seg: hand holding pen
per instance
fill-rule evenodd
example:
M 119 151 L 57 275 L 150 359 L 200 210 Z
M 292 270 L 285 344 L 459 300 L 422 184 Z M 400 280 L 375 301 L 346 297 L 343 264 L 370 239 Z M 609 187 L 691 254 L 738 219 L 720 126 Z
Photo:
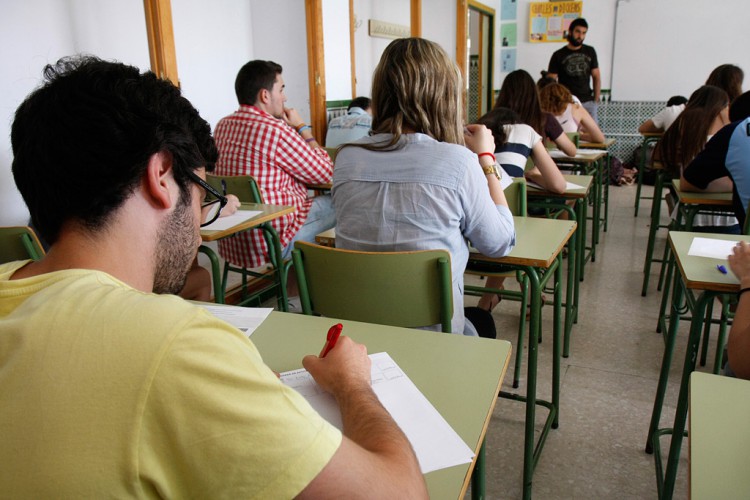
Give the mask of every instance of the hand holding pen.
M 371 385 L 371 362 L 367 354 L 366 346 L 355 342 L 349 337 L 341 335 L 343 326 L 337 323 L 328 330 L 323 348 L 319 356 L 311 355 L 305 356 L 302 361 L 304 367 L 322 388 L 336 396 L 342 392 Z

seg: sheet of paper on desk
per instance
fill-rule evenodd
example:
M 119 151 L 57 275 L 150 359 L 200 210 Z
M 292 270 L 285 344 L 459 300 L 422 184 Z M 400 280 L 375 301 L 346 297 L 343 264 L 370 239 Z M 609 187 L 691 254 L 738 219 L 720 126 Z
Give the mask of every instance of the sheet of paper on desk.
M 201 228 L 205 230 L 224 230 L 237 225 L 262 213 L 261 211 L 240 210 L 229 216 L 223 217 L 219 217 L 216 221 L 209 225 Z
M 228 305 L 212 305 L 200 304 L 216 317 L 234 326 L 250 337 L 255 330 L 267 317 L 273 309 L 271 308 L 257 308 L 243 307 Z
M 369 355 L 372 361 L 372 386 L 381 403 L 387 409 L 409 440 L 414 449 L 423 473 L 471 462 L 474 455 L 472 451 L 387 353 L 383 352 Z M 301 369 L 281 374 L 281 380 L 304 396 L 308 401 L 325 419 L 338 428 L 342 429 L 341 417 L 335 399 L 318 386 L 306 370 Z
M 578 185 L 574 183 L 566 181 L 566 191 L 569 191 L 579 189 L 583 189 L 583 186 Z M 537 183 L 530 181 L 527 180 L 527 185 L 530 187 L 540 190 L 545 190 L 545 188 Z
M 577 154 L 586 155 L 592 155 L 599 154 L 603 152 L 603 150 L 599 149 L 590 149 L 578 148 L 577 150 Z
M 692 242 L 689 250 L 688 255 L 714 258 L 727 260 L 728 255 L 732 254 L 732 248 L 739 242 L 737 241 L 723 240 L 699 237 L 695 237 Z

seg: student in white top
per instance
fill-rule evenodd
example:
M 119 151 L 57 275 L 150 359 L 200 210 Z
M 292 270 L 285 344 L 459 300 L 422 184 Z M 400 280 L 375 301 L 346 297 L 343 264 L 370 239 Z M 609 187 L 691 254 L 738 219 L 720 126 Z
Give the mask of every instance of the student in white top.
M 597 123 L 583 106 L 574 102 L 573 97 L 569 90 L 563 85 L 557 83 L 553 83 L 546 86 L 540 90 L 540 102 L 543 110 L 553 114 L 558 120 L 563 128 L 567 132 L 580 132 L 580 136 L 581 140 L 589 142 L 604 142 L 605 138 Z
M 653 133 L 664 132 L 677 118 L 684 109 L 687 102 L 687 97 L 677 95 L 670 98 L 667 102 L 666 107 L 661 110 L 655 115 L 641 124 L 638 130 L 640 134 L 649 133 Z

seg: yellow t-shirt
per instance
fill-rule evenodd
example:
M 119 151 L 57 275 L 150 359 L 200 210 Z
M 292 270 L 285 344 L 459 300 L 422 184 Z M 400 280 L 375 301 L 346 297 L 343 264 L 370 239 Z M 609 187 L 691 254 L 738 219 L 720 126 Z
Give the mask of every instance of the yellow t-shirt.
M 238 330 L 182 299 L 139 292 L 101 271 L 67 270 L 21 280 L 8 280 L 25 262 L 0 265 L 0 483 L 4 497 L 14 498 L 72 497 L 267 498 L 291 498 L 301 491 L 326 465 L 342 441 L 340 432 L 322 419 L 297 393 L 284 386 L 264 363 L 254 345 Z

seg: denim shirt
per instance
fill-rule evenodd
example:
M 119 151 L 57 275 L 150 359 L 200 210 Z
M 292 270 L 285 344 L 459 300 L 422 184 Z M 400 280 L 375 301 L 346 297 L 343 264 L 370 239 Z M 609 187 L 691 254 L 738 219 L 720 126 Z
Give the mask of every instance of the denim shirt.
M 463 298 L 463 277 L 469 254 L 468 241 L 485 256 L 498 257 L 507 255 L 515 244 L 515 232 L 511 212 L 507 207 L 494 204 L 490 196 L 486 180 L 476 155 L 463 146 L 439 142 L 425 134 L 407 134 L 402 137 L 398 149 L 390 151 L 371 151 L 355 146 L 346 147 L 337 154 L 334 171 L 332 195 L 336 212 L 336 246 L 340 248 L 367 251 L 400 251 L 434 249 L 447 249 L 451 255 L 454 312 L 452 323 L 452 332 L 462 334 L 464 325 Z M 380 134 L 357 140 L 358 144 L 388 141 L 390 134 Z

